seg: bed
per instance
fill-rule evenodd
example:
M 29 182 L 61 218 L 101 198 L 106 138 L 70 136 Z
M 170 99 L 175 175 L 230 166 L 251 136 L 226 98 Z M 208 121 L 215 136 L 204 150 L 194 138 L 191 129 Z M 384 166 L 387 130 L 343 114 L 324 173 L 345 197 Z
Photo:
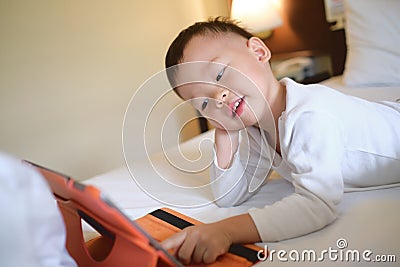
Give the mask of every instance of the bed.
M 211 155 L 213 129 L 164 152 L 151 154 L 148 159 L 136 160 L 130 169 L 124 166 L 109 172 L 87 179 L 83 183 L 95 185 L 112 200 L 133 220 L 159 208 L 167 206 L 203 222 L 211 222 L 242 213 L 253 207 L 260 207 L 274 202 L 292 193 L 293 186 L 273 172 L 258 194 L 239 206 L 228 208 L 221 208 L 212 202 L 212 194 L 210 189 L 204 185 L 208 183 L 207 155 Z M 301 266 L 320 265 L 358 265 L 363 266 L 367 263 L 374 265 L 380 262 L 385 262 L 385 266 L 397 266 L 400 259 L 400 186 L 385 189 L 345 193 L 343 201 L 338 206 L 339 216 L 336 221 L 319 231 L 301 237 L 274 243 L 258 243 L 261 248 L 268 248 L 271 253 L 269 258 L 258 263 L 257 266 L 279 266 L 295 262 Z M 331 78 L 321 83 L 348 94 L 374 101 L 400 101 L 400 52 L 398 48 L 400 29 L 397 12 L 400 8 L 398 1 L 386 0 L 382 1 L 348 0 L 345 4 L 346 20 L 346 36 L 348 50 L 344 75 Z M 181 154 L 189 158 L 189 162 L 202 157 L 204 168 L 199 168 L 196 172 L 190 173 L 179 171 L 179 166 L 175 166 L 170 162 L 182 162 Z M 91 236 L 91 230 L 86 228 L 86 236 Z M 372 12 L 376 19 L 370 19 Z M 383 34 L 381 29 L 387 29 Z

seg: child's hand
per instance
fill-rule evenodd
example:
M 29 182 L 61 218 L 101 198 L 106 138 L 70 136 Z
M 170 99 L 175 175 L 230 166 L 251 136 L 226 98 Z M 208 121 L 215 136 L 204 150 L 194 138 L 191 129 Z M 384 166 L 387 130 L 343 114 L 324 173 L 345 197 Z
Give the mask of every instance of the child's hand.
M 217 222 L 213 224 L 206 224 L 188 227 L 162 242 L 162 245 L 166 250 L 173 249 L 175 254 L 184 264 L 195 263 L 204 263 L 208 264 L 214 262 L 217 258 L 219 256 L 227 252 L 232 242 L 228 234 L 227 235 Z

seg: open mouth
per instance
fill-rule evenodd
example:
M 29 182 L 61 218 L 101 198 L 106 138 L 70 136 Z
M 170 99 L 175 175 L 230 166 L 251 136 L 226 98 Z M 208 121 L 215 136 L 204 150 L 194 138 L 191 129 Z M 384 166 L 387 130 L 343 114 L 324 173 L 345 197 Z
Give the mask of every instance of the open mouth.
M 236 100 L 236 101 L 230 104 L 230 107 L 232 111 L 232 117 L 239 116 L 243 113 L 245 101 L 244 100 L 245 97 L 243 97 Z

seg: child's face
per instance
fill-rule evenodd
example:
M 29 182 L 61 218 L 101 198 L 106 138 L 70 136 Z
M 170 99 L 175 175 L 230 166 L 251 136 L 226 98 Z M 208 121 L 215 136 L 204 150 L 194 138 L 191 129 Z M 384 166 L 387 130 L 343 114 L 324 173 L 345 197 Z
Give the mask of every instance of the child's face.
M 183 54 L 183 64 L 178 67 L 178 77 L 183 77 L 184 85 L 178 86 L 177 91 L 184 100 L 188 100 L 198 110 L 216 127 L 228 130 L 238 130 L 258 123 L 269 109 L 265 96 L 266 94 L 270 77 L 266 69 L 270 55 L 269 51 L 261 40 L 257 38 L 246 39 L 234 34 L 230 33 L 213 36 L 196 36 L 187 45 Z

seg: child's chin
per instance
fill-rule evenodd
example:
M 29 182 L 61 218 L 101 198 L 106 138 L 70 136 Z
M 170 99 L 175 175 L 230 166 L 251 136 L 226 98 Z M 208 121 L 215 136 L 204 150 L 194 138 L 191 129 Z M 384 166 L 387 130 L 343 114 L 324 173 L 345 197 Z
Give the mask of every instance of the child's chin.
M 248 125 L 243 121 L 240 119 L 232 120 L 223 122 L 219 122 L 215 120 L 208 118 L 210 123 L 213 127 L 218 128 L 224 130 L 232 131 L 236 130 L 240 130 L 245 128 L 251 125 Z
M 218 124 L 220 125 L 214 125 L 214 127 L 228 131 L 235 131 L 244 129 L 246 126 L 242 124 L 238 125 L 222 125 Z

